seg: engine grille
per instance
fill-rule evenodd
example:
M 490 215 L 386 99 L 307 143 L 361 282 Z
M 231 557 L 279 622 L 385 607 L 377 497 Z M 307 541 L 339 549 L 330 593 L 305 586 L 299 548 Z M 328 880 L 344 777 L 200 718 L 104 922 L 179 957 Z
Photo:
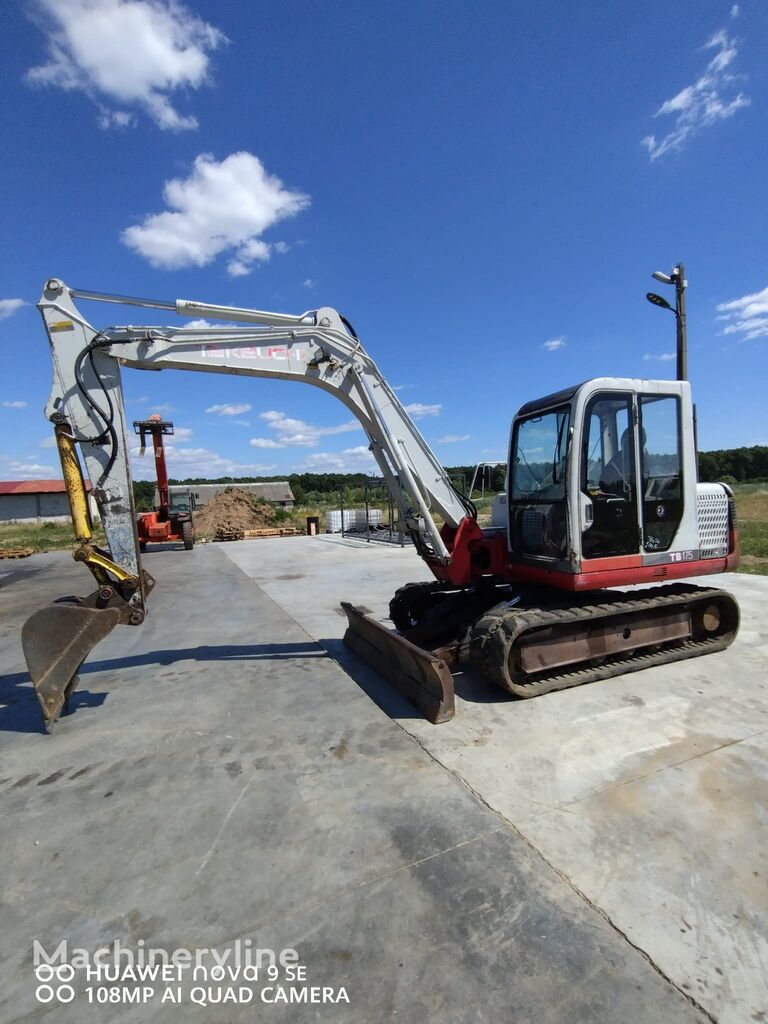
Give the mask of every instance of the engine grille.
M 719 484 L 697 484 L 697 511 L 700 554 L 701 558 L 723 557 L 728 554 L 728 496 Z

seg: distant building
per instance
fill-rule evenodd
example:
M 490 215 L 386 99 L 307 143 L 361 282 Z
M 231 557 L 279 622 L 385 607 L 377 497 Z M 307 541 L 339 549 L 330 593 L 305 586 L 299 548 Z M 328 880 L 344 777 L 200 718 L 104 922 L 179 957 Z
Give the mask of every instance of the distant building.
M 191 493 L 194 497 L 195 507 L 200 508 L 217 495 L 230 488 L 235 487 L 251 494 L 255 497 L 268 501 L 278 507 L 290 509 L 294 506 L 295 498 L 287 481 L 277 482 L 222 484 L 175 485 L 169 487 L 170 495 Z
M 39 522 L 69 520 L 70 510 L 64 480 L 35 480 L 33 481 L 0 481 L 0 522 Z M 94 498 L 89 493 L 88 500 L 91 515 L 94 520 L 98 519 L 98 512 Z M 90 481 L 86 481 L 86 490 L 90 491 Z

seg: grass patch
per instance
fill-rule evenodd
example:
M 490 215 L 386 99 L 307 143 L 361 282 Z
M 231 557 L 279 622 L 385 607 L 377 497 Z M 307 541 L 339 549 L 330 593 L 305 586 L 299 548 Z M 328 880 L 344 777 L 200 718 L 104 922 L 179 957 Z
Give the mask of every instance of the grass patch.
M 747 574 L 768 575 L 768 484 L 746 484 L 733 487 L 736 497 L 737 515 L 741 544 L 741 559 L 739 571 Z
M 76 544 L 72 526 L 67 522 L 45 522 L 40 524 L 36 523 L 10 523 L 0 524 L 0 550 L 19 548 L 31 548 L 36 552 L 41 552 L 73 548 Z M 105 544 L 105 537 L 102 529 L 99 524 L 94 530 L 94 541 L 98 544 Z

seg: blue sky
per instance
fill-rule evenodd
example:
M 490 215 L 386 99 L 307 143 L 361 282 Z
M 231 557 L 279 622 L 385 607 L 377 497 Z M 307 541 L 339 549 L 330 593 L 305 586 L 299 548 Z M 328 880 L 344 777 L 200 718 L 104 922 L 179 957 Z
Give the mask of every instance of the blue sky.
M 673 298 L 648 275 L 684 260 L 688 279 L 689 362 L 703 449 L 768 442 L 768 301 L 767 216 L 768 3 L 695 2 L 630 4 L 489 2 L 209 2 L 205 0 L 8 0 L 4 8 L 3 113 L 6 142 L 0 171 L 5 233 L 0 280 L 0 479 L 59 476 L 43 407 L 51 381 L 47 341 L 34 305 L 49 275 L 81 288 L 296 312 L 331 304 L 347 315 L 441 459 L 449 465 L 504 458 L 510 419 L 525 401 L 595 375 L 674 377 L 674 318 L 643 299 L 651 287 Z M 131 420 L 160 410 L 178 426 L 169 464 L 174 476 L 369 469 L 362 431 L 343 429 L 350 417 L 333 398 L 303 385 L 187 373 L 125 374 L 127 410 Z M 137 313 L 83 302 L 82 309 L 97 327 L 137 320 Z M 153 467 L 135 462 L 137 476 L 150 476 Z M 142 323 L 163 321 L 148 310 Z

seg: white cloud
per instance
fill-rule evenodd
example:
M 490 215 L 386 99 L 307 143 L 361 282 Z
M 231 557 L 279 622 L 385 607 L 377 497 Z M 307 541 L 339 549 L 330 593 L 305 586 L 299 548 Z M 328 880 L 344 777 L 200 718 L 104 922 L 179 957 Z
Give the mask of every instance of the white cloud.
M 176 411 L 174 406 L 169 403 L 164 403 L 156 404 L 149 402 L 150 405 L 154 413 L 167 412 L 172 412 Z
M 722 314 L 718 319 L 725 321 L 726 325 L 722 333 L 740 335 L 739 340 L 746 341 L 768 335 L 768 286 L 761 291 L 754 293 L 720 304 L 716 307 L 718 312 Z
M 56 437 L 52 434 L 43 439 L 39 444 L 39 447 L 49 449 L 56 447 Z
M 202 330 L 207 329 L 220 329 L 243 326 L 240 324 L 229 321 L 220 321 L 212 322 L 204 318 L 190 319 L 183 325 L 184 329 Z
M 330 436 L 362 429 L 357 419 L 329 427 L 321 427 L 308 424 L 304 421 L 286 416 L 283 412 L 272 410 L 259 414 L 261 418 L 275 434 L 276 438 L 252 438 L 249 443 L 253 448 L 316 447 L 321 437 Z
M 208 414 L 215 414 L 221 416 L 238 416 L 251 410 L 252 406 L 248 403 L 241 403 L 239 404 L 216 404 L 209 407 L 204 411 Z
M 191 428 L 179 427 L 174 427 L 174 432 L 172 436 L 174 437 L 175 441 L 188 441 L 193 435 L 193 431 Z
M 290 247 L 286 242 L 282 241 L 277 241 L 272 245 L 273 250 L 279 254 L 284 254 L 289 251 Z
M 24 300 L 17 298 L 10 299 L 4 299 L 0 300 L 0 320 L 12 317 L 20 308 L 28 304 Z
M 542 347 L 548 351 L 556 351 L 565 347 L 566 343 L 565 336 L 561 336 L 559 337 L 550 339 L 544 342 Z
M 251 273 L 255 262 L 270 259 L 270 246 L 259 237 L 274 224 L 298 213 L 309 205 L 311 199 L 303 193 L 287 189 L 277 177 L 268 174 L 258 157 L 246 152 L 236 152 L 219 162 L 211 154 L 200 154 L 195 160 L 193 169 L 188 177 L 166 181 L 162 194 L 169 209 L 161 213 L 147 215 L 141 224 L 130 226 L 122 232 L 121 240 L 158 268 L 169 269 L 208 265 L 222 252 L 234 250 L 227 269 L 232 277 Z
M 2 402 L 2 407 L 12 409 L 19 409 L 27 407 L 28 402 L 19 400 L 13 400 L 9 401 L 7 400 Z
M 7 480 L 42 479 L 48 479 L 55 478 L 58 471 L 53 466 L 45 465 L 32 461 L 25 461 L 0 454 L 0 475 Z
M 165 449 L 169 474 L 172 478 L 200 477 L 239 476 L 255 475 L 259 473 L 269 472 L 275 469 L 275 465 L 240 463 L 232 459 L 205 448 L 179 448 L 172 444 L 166 444 Z M 135 447 L 131 449 L 134 474 L 137 479 L 154 479 L 154 465 L 150 465 L 139 456 L 139 448 Z
M 732 5 L 730 12 L 730 17 L 734 19 L 738 18 L 740 14 L 740 5 L 736 3 Z
M 25 80 L 32 84 L 84 92 L 99 109 L 99 126 L 126 128 L 136 120 L 132 111 L 144 110 L 160 129 L 179 130 L 196 128 L 198 123 L 194 116 L 180 114 L 171 103 L 171 94 L 178 89 L 195 89 L 208 82 L 209 54 L 227 40 L 222 32 L 195 15 L 178 0 L 37 0 L 40 15 L 36 20 L 47 36 L 48 62 L 28 70 Z
M 665 353 L 659 354 L 645 353 L 643 357 L 643 361 L 655 361 L 664 362 L 673 361 L 676 357 L 674 353 Z
M 310 278 L 306 278 L 303 282 L 303 286 L 308 289 L 314 289 L 318 284 L 317 280 Z
M 299 471 L 314 472 L 337 472 L 341 473 L 354 472 L 371 472 L 378 469 L 377 465 L 369 449 L 364 445 L 342 450 L 340 453 L 331 453 L 327 452 L 315 453 L 307 457 L 306 461 L 298 467 Z
M 443 444 L 460 442 L 465 441 L 470 439 L 471 435 L 465 434 L 461 435 L 453 434 L 447 434 L 437 439 L 437 443 L 443 443 Z
M 417 402 L 404 406 L 405 411 L 415 420 L 430 416 L 436 416 L 440 414 L 442 409 L 442 404 L 426 404 Z
M 277 449 L 286 447 L 286 445 L 274 440 L 270 438 L 252 438 L 249 442 L 251 447 L 265 449 Z
M 663 103 L 654 116 L 675 115 L 675 121 L 672 130 L 659 141 L 652 134 L 641 140 L 653 161 L 670 151 L 682 149 L 686 142 L 702 129 L 730 117 L 740 109 L 750 104 L 750 99 L 740 92 L 734 95 L 733 84 L 737 78 L 729 69 L 738 54 L 735 40 L 722 28 L 705 44 L 705 49 L 713 49 L 717 51 L 706 67 L 705 72 L 694 82 Z

